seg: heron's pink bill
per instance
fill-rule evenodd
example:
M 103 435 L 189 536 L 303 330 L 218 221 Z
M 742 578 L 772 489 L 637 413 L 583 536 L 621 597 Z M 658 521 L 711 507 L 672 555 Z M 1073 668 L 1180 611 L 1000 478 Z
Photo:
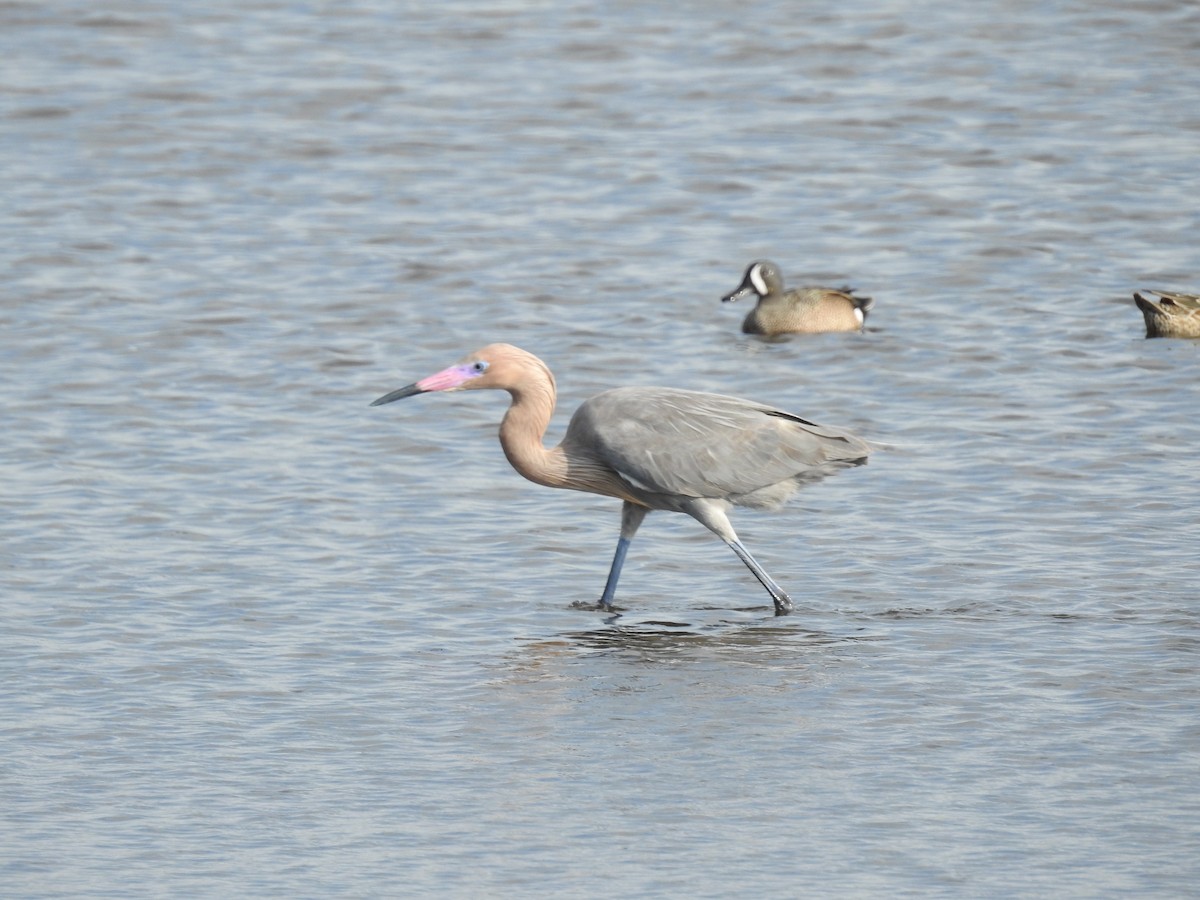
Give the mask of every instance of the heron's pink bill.
M 416 387 L 423 392 L 441 391 L 457 389 L 481 373 L 475 369 L 472 363 L 459 363 L 416 382 Z
M 404 387 L 391 392 L 373 401 L 372 406 L 378 406 L 421 393 L 451 390 L 457 389 L 470 380 L 480 374 L 473 363 L 460 363 Z

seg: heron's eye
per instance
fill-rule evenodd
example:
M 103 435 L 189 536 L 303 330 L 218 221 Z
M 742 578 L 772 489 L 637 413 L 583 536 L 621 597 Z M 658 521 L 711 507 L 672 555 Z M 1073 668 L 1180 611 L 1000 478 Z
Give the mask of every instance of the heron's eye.
M 481 374 L 486 371 L 488 367 L 488 363 L 483 360 L 477 360 L 471 366 L 471 371 L 477 374 Z

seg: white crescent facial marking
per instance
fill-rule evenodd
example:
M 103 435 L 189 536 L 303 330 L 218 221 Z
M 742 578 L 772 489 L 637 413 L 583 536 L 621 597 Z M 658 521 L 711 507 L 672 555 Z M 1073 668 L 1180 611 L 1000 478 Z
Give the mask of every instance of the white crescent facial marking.
M 762 265 L 756 265 L 751 268 L 749 276 L 752 285 L 757 293 L 761 296 L 766 296 L 769 292 L 761 273 Z

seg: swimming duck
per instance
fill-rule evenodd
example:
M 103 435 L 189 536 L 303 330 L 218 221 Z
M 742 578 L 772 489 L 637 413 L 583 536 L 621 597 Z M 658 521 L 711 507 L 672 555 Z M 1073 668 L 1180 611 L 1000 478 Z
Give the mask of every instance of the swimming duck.
M 1175 337 L 1196 338 L 1200 337 L 1200 295 L 1169 292 L 1146 291 L 1162 299 L 1157 301 L 1149 299 L 1136 292 L 1132 294 L 1138 307 L 1142 312 L 1145 320 L 1147 337 Z
M 872 298 L 855 295 L 851 289 L 837 289 L 822 287 L 803 287 L 785 290 L 782 274 L 778 266 L 768 260 L 758 260 L 749 266 L 739 287 L 722 298 L 722 302 L 734 302 L 745 296 L 757 296 L 757 305 L 743 320 L 743 333 L 769 336 L 787 333 L 817 333 L 861 330 L 873 302 Z

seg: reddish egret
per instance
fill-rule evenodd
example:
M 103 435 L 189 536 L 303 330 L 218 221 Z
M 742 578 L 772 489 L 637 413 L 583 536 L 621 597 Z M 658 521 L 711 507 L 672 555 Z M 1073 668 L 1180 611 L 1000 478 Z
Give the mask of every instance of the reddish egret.
M 747 268 L 742 282 L 736 290 L 722 298 L 723 302 L 734 302 L 745 296 L 757 296 L 757 305 L 744 319 L 742 329 L 744 333 L 769 336 L 787 333 L 817 333 L 861 330 L 873 303 L 873 299 L 855 295 L 850 288 L 801 287 L 785 291 L 782 273 L 774 263 L 760 259 Z
M 1144 317 L 1148 337 L 1171 337 L 1200 338 L 1200 295 L 1195 295 L 1169 292 L 1146 291 L 1159 297 L 1159 302 L 1149 299 L 1135 292 L 1133 296 Z
M 623 500 L 620 536 L 599 607 L 612 612 L 616 586 L 629 544 L 649 510 L 687 512 L 728 544 L 772 596 L 777 616 L 791 612 L 793 602 L 741 544 L 727 516 L 732 505 L 765 508 L 778 507 L 799 486 L 840 468 L 865 463 L 870 447 L 854 435 L 821 426 L 761 403 L 719 395 L 659 387 L 626 387 L 605 391 L 586 400 L 573 415 L 561 444 L 548 451 L 541 443 L 556 403 L 555 377 L 539 358 L 510 344 L 492 344 L 435 374 L 378 398 L 372 407 L 426 392 L 497 388 L 509 392 L 512 401 L 500 425 L 499 440 L 509 463 L 524 477 L 538 484 L 611 496 Z

